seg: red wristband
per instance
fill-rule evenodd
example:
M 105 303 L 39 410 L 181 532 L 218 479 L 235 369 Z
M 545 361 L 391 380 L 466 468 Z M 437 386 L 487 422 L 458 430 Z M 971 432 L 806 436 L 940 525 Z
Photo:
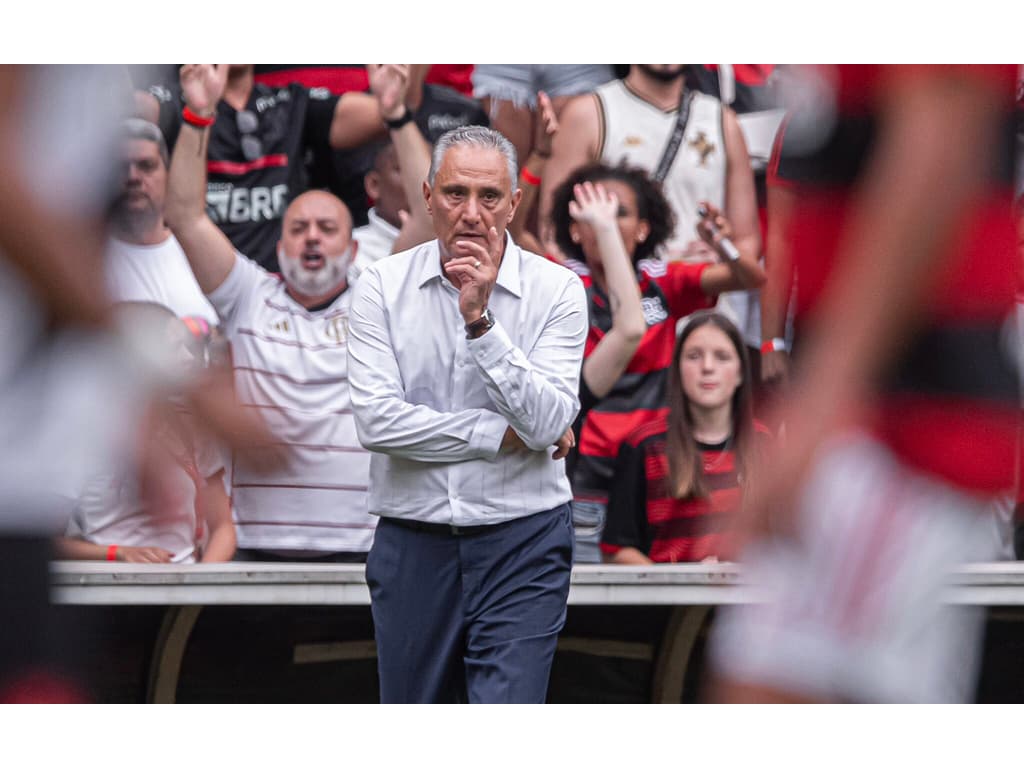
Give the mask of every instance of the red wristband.
M 213 125 L 216 119 L 216 114 L 209 117 L 203 117 L 190 110 L 188 106 L 185 106 L 182 111 L 183 120 L 194 127 L 201 128 L 205 128 Z
M 539 186 L 541 183 L 541 178 L 532 174 L 525 167 L 521 169 L 521 179 L 526 183 L 532 186 Z
M 111 545 L 107 547 L 106 560 L 109 561 L 116 561 L 117 555 L 118 545 Z
M 784 339 L 776 337 L 763 342 L 760 348 L 761 354 L 766 354 L 775 351 L 785 351 L 786 347 Z

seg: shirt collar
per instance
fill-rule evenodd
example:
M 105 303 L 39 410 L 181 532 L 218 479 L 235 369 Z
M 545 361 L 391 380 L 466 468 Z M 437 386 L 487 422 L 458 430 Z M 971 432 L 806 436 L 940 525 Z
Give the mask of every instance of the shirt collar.
M 367 213 L 370 226 L 374 227 L 380 230 L 384 233 L 393 238 L 397 238 L 400 230 L 392 225 L 377 214 L 375 207 L 371 207 Z
M 515 244 L 510 234 L 506 229 L 506 246 L 499 269 L 496 284 L 518 298 L 522 298 L 521 272 L 520 272 L 522 252 L 519 246 Z M 434 278 L 444 279 L 441 270 L 440 263 L 439 242 L 435 239 L 428 244 L 430 251 L 423 265 L 420 276 L 419 284 L 421 288 Z

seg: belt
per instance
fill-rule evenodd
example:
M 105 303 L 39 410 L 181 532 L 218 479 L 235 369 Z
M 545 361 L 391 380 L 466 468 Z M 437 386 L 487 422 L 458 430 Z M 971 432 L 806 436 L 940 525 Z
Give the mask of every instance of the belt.
M 433 523 L 406 518 L 390 517 L 385 517 L 381 519 L 409 529 L 438 535 L 457 536 L 472 536 L 500 529 L 519 519 L 517 518 L 493 524 L 467 525 L 461 526 L 450 524 Z

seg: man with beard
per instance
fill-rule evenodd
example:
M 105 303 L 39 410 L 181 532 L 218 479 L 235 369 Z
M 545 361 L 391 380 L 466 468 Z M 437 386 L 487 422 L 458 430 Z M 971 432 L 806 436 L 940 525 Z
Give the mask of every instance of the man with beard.
M 287 459 L 269 470 L 235 458 L 232 470 L 232 499 L 240 559 L 362 562 L 373 538 L 375 519 L 365 512 L 370 455 L 359 445 L 349 403 L 347 360 L 348 314 L 351 295 L 345 275 L 357 248 L 351 239 L 351 216 L 341 200 L 321 190 L 300 194 L 286 209 L 277 249 L 282 277 L 272 275 L 237 251 L 205 211 L 206 162 L 211 121 L 224 90 L 228 67 L 221 65 L 186 65 L 181 72 L 182 93 L 189 112 L 197 118 L 184 126 L 176 144 L 171 165 L 166 220 L 183 247 L 199 285 L 218 312 L 224 332 L 232 342 L 236 385 L 241 402 L 260 411 L 277 440 L 285 446 Z
M 612 166 L 622 163 L 648 171 L 662 185 L 678 223 L 661 256 L 668 260 L 716 261 L 716 257 L 697 235 L 696 226 L 702 219 L 698 211 L 702 202 L 710 203 L 730 220 L 734 233 L 731 240 L 742 255 L 757 259 L 760 247 L 755 187 L 745 142 L 735 114 L 717 99 L 684 86 L 686 65 L 676 64 L 634 64 L 624 79 L 611 81 L 569 103 L 562 112 L 542 186 L 542 235 L 549 226 L 553 191 L 578 167 L 597 160 Z
M 110 223 L 112 234 L 106 249 L 105 270 L 111 296 L 117 301 L 154 302 L 167 307 L 179 317 L 196 316 L 216 325 L 217 315 L 199 287 L 179 243 L 164 223 L 164 204 L 167 190 L 168 150 L 158 126 L 137 118 L 125 120 L 122 130 L 120 191 L 111 208 Z

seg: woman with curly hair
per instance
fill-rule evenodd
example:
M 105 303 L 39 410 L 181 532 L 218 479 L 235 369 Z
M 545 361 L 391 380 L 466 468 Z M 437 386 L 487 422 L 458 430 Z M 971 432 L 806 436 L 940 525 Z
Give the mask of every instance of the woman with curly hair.
M 558 245 L 569 258 L 567 265 L 581 275 L 588 294 L 590 325 L 581 380 L 581 414 L 577 423 L 578 453 L 571 457 L 569 470 L 574 492 L 574 522 L 577 540 L 576 562 L 600 562 L 599 546 L 615 459 L 620 443 L 636 426 L 666 413 L 665 384 L 670 365 L 677 321 L 695 311 L 711 306 L 720 291 L 757 288 L 765 279 L 759 264 L 744 257 L 733 261 L 722 241 L 733 233 L 730 223 L 718 210 L 708 204 L 708 214 L 698 226 L 698 234 L 716 251 L 719 263 L 664 262 L 657 259 L 658 250 L 674 230 L 674 216 L 660 188 L 640 169 L 592 164 L 576 170 L 553 194 L 552 220 Z M 614 347 L 614 353 L 602 354 L 602 342 L 615 333 L 615 315 L 621 304 L 622 278 L 609 271 L 594 225 L 574 217 L 569 205 L 576 202 L 576 189 L 599 184 L 618 200 L 617 221 L 619 236 L 630 260 L 641 299 L 644 328 L 639 340 L 627 337 L 628 344 Z
M 639 564 L 733 558 L 733 544 L 730 531 L 744 491 L 751 486 L 769 434 L 765 427 L 753 419 L 750 364 L 742 337 L 733 323 L 715 311 L 703 310 L 691 315 L 677 341 L 669 374 L 668 413 L 638 427 L 622 442 L 615 465 L 615 481 L 611 490 L 601 548 L 606 563 Z

